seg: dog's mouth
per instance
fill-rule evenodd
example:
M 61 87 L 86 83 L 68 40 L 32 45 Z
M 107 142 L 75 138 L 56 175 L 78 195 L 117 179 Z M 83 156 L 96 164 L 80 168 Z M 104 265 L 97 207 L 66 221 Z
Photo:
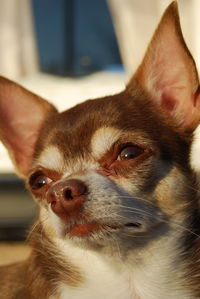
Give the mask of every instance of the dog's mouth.
M 68 230 L 68 234 L 72 237 L 86 237 L 91 235 L 91 234 L 109 231 L 110 232 L 112 232 L 120 230 L 127 228 L 133 228 L 135 229 L 140 228 L 141 224 L 142 223 L 136 222 L 128 222 L 124 224 L 100 224 L 96 222 L 89 222 L 87 223 L 75 224 Z
M 70 236 L 76 236 L 81 237 L 88 236 L 93 233 L 97 232 L 101 230 L 101 226 L 99 224 L 95 223 L 86 223 L 82 224 L 77 224 L 71 227 L 68 232 Z

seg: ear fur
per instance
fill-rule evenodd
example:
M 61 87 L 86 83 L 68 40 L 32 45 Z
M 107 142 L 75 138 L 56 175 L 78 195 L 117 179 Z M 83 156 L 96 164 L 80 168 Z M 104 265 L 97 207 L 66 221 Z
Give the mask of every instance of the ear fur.
M 186 130 L 193 130 L 198 124 L 200 117 L 200 104 L 199 83 L 197 71 L 195 63 L 185 43 L 181 30 L 178 12 L 177 2 L 172 2 L 166 10 L 151 41 L 143 60 L 137 71 L 127 86 L 130 90 L 135 81 L 150 94 L 150 98 L 167 114 L 176 125 Z
M 29 168 L 32 162 L 32 158 L 36 141 L 43 123 L 47 117 L 56 112 L 54 106 L 38 96 L 34 94 L 17 84 L 5 78 L 0 77 L 0 138 L 1 140 L 7 148 L 10 155 L 15 165 L 18 172 L 21 176 L 26 176 L 29 170 Z

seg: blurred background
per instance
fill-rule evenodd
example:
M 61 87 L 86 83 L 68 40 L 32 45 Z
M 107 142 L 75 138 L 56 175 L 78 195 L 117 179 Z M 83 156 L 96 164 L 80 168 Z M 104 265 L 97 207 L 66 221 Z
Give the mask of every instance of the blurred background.
M 52 102 L 61 110 L 65 109 L 83 100 L 121 91 L 124 87 L 130 75 L 136 68 L 140 62 L 153 32 L 165 8 L 172 1 L 166 0 L 88 0 L 0 0 L 0 74 L 18 82 L 27 88 Z M 27 193 L 23 183 L 14 173 L 14 169 L 2 144 L 0 144 L 0 241 L 9 241 L 24 240 L 28 227 L 32 224 L 37 212 L 34 202 Z M 184 36 L 199 68 L 200 65 L 200 36 L 199 32 L 200 24 L 200 0 L 178 0 Z M 6 262 L 9 254 L 8 247 L 12 250 L 15 245 L 6 243 L 0 243 L 0 262 Z M 15 249 L 15 257 L 18 258 L 17 249 L 21 255 L 25 254 L 20 244 Z

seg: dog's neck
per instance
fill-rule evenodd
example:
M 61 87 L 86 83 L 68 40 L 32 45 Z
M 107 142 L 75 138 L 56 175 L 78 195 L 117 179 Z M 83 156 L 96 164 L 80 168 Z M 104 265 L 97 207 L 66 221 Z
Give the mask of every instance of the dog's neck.
M 159 299 L 176 298 L 190 298 L 190 292 L 183 286 L 187 283 L 182 279 L 185 275 L 187 264 L 193 262 L 188 260 L 180 259 L 182 253 L 183 231 L 180 224 L 180 228 L 175 227 L 170 229 L 168 234 L 152 242 L 145 248 L 133 251 L 125 257 L 121 256 L 119 248 L 110 256 L 105 253 L 101 253 L 78 247 L 70 242 L 66 242 L 55 237 L 50 240 L 42 231 L 40 224 L 38 229 L 42 235 L 42 238 L 33 237 L 33 249 L 37 255 L 38 267 L 42 267 L 40 261 L 45 258 L 46 269 L 46 273 L 42 270 L 48 282 L 48 287 L 50 291 L 49 281 L 49 277 L 54 277 L 54 279 L 51 290 L 49 294 L 53 294 L 50 298 L 58 298 L 62 299 L 67 298 L 80 298 L 84 299 L 89 298 L 101 298 L 110 299 L 111 293 L 113 298 L 118 299 L 151 299 L 155 298 Z M 50 268 L 53 273 L 48 273 Z M 48 251 L 48 256 L 44 253 Z

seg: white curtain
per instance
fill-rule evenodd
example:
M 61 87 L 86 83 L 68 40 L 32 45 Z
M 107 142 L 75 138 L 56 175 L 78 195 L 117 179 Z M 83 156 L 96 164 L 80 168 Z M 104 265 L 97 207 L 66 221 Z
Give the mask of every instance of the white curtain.
M 2 75 L 12 79 L 18 79 L 19 77 L 26 76 L 38 71 L 38 64 L 36 46 L 33 25 L 31 4 L 31 0 L 0 0 L 0 75 Z
M 172 2 L 171 0 L 107 0 L 109 5 L 115 29 L 123 62 L 126 69 L 132 73 L 141 61 L 148 44 L 163 12 L 168 4 Z M 178 0 L 181 22 L 183 31 L 187 44 L 195 59 L 199 69 L 200 65 L 200 0 Z

